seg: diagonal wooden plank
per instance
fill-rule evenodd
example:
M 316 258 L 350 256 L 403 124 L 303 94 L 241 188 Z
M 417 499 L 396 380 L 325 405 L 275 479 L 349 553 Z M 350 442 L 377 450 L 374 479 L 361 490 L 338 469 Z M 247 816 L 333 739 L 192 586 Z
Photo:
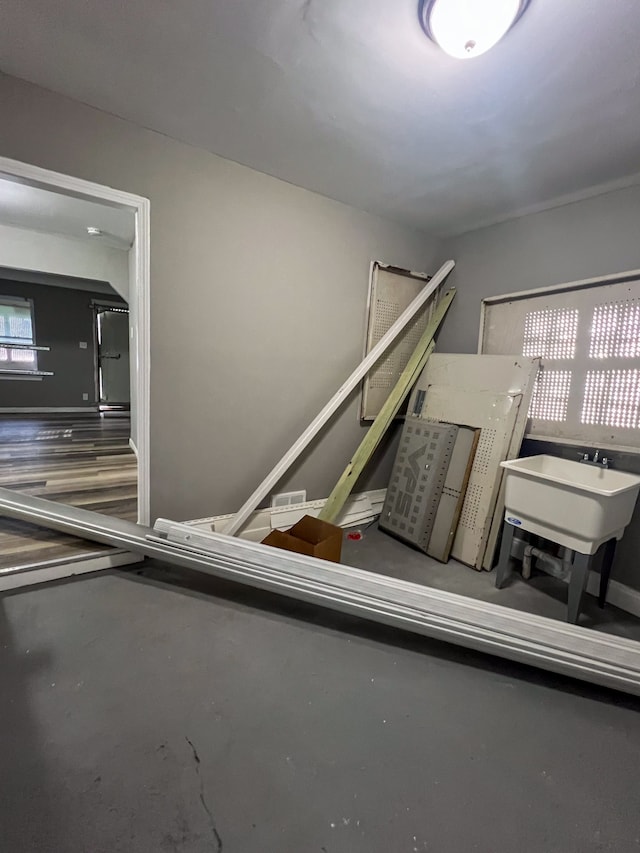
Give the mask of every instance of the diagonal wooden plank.
M 260 484 L 231 520 L 225 530 L 225 535 L 236 536 L 260 502 L 279 481 L 305 449 L 344 403 L 350 394 L 385 353 L 419 311 L 437 290 L 455 266 L 455 262 L 451 260 L 445 262 L 419 294 L 394 322 L 314 419 Z
M 444 294 L 400 377 L 370 428 L 331 493 L 319 516 L 322 520 L 333 523 L 338 516 L 361 473 L 393 421 L 410 390 L 423 369 L 434 347 L 434 337 L 455 295 L 455 287 Z

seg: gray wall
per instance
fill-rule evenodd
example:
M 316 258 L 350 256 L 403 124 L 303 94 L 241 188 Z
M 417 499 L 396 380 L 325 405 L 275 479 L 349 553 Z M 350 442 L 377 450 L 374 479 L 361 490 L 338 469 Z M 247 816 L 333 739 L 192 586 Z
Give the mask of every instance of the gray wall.
M 129 299 L 129 251 L 111 247 L 88 237 L 83 239 L 16 227 L 8 224 L 0 223 L 0 266 L 64 276 L 68 278 L 85 278 L 109 282 L 115 291 L 124 299 Z
M 0 409 L 19 407 L 83 407 L 89 410 L 96 407 L 94 360 L 95 353 L 94 336 L 94 313 L 90 305 L 91 298 L 105 299 L 104 293 L 27 283 L 23 281 L 0 280 L 0 294 L 32 299 L 34 304 L 34 315 L 37 345 L 51 346 L 51 352 L 38 352 L 38 366 L 40 370 L 52 371 L 55 375 L 38 380 L 0 380 Z M 113 292 L 108 301 L 123 301 Z M 81 349 L 79 345 L 80 341 L 87 342 L 87 349 Z M 89 393 L 89 401 L 83 401 L 83 392 Z
M 369 266 L 371 259 L 432 272 L 437 245 L 423 234 L 364 213 L 141 128 L 11 77 L 0 77 L 0 154 L 149 197 L 151 201 L 151 473 L 152 515 L 186 518 L 234 510 L 238 507 L 361 359 Z M 355 392 L 350 403 L 308 454 L 291 479 L 280 486 L 306 488 L 311 498 L 326 496 L 362 436 Z M 391 453 L 363 485 L 386 486 Z
M 451 280 L 460 290 L 439 339 L 439 348 L 445 351 L 473 352 L 477 350 L 480 304 L 483 297 L 640 268 L 640 187 L 631 187 L 536 214 L 526 216 L 448 240 L 443 247 L 441 256 L 456 258 L 457 265 Z M 613 578 L 640 589 L 640 507 L 637 506 L 633 520 L 619 546 Z M 543 445 L 528 441 L 524 452 L 551 452 L 575 458 L 576 448 Z M 640 457 L 607 453 L 619 469 L 640 472 Z
M 488 296 L 550 285 L 640 268 L 640 187 L 631 187 L 471 232 L 443 242 L 441 258 L 453 257 L 457 264 L 450 281 L 460 289 L 439 339 L 441 349 L 452 352 L 476 352 L 477 348 L 481 299 Z

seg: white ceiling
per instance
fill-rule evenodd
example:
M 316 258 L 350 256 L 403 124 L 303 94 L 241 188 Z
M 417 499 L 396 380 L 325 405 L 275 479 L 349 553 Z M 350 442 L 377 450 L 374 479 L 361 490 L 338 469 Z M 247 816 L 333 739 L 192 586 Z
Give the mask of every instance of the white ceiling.
M 3 0 L 0 54 L 4 70 L 156 130 L 353 205 L 441 233 L 458 231 L 640 171 L 640 17 L 637 0 L 533 0 L 520 22 L 494 50 L 469 62 L 450 59 L 425 37 L 418 23 L 416 0 L 128 0 L 127 4 L 92 0 Z
M 97 240 L 114 248 L 129 249 L 134 238 L 135 218 L 133 211 L 113 207 L 26 185 L 3 177 L 0 172 L 0 223 L 42 232 L 59 234 L 86 240 Z M 103 232 L 102 237 L 88 237 L 87 226 L 95 226 Z

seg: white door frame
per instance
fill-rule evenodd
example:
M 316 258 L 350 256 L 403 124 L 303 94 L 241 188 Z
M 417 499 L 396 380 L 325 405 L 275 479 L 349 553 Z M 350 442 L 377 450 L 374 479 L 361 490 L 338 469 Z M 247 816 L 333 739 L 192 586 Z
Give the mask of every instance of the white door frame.
M 133 441 L 138 460 L 138 521 L 142 524 L 150 524 L 150 424 L 149 420 L 150 398 L 150 202 L 147 198 L 8 158 L 0 156 L 0 172 L 8 177 L 29 185 L 61 192 L 70 196 L 108 204 L 112 206 L 129 208 L 135 212 L 135 237 L 130 251 L 134 252 L 135 274 L 129 284 L 129 294 L 131 342 L 131 356 L 135 363 L 136 431 Z

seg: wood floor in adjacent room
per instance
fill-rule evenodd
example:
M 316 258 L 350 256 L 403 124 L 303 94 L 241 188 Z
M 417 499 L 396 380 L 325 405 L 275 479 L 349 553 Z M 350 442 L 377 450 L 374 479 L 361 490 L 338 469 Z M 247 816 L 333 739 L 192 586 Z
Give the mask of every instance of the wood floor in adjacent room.
M 130 421 L 128 417 L 96 415 L 6 416 L 0 417 L 0 487 L 133 521 L 137 520 L 137 466 L 135 456 L 129 447 Z M 0 518 L 0 569 L 19 568 L 52 560 L 76 559 L 82 556 L 94 556 L 110 551 L 107 547 L 12 519 Z

